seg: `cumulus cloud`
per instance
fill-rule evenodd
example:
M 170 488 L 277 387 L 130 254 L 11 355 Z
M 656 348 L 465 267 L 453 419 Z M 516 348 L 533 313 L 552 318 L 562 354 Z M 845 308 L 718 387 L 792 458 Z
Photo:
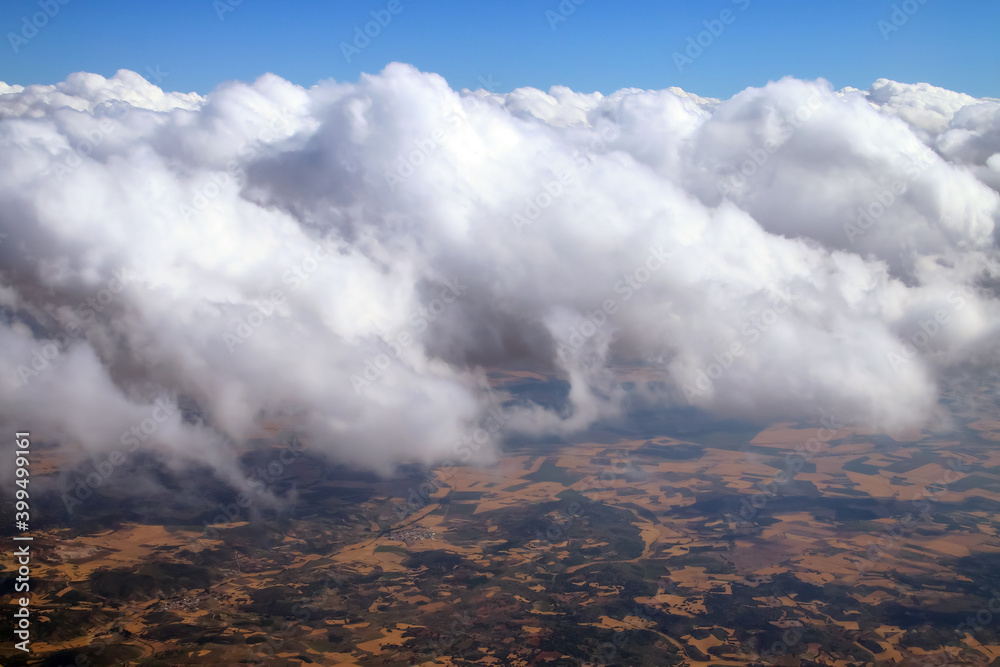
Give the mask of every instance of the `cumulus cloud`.
M 332 459 L 386 472 L 399 462 L 492 457 L 497 437 L 475 439 L 476 428 L 535 434 L 571 433 L 618 414 L 629 401 L 619 369 L 642 367 L 641 396 L 664 408 L 690 404 L 719 416 L 806 420 L 819 409 L 887 429 L 919 427 L 935 416 L 943 385 L 997 367 L 1000 193 L 1000 104 L 926 86 L 878 80 L 869 91 L 833 90 L 826 82 L 786 79 L 719 101 L 678 90 L 622 90 L 610 95 L 521 89 L 505 95 L 454 89 L 438 76 L 396 63 L 355 83 L 323 82 L 307 90 L 272 75 L 222 85 L 205 97 L 162 91 L 130 71 L 108 78 L 80 73 L 55 86 L 0 86 L 0 420 L 9 431 L 27 428 L 82 457 L 128 445 L 168 453 L 174 461 L 206 464 L 233 478 L 239 446 L 268 418 L 294 419 Z M 536 368 L 569 381 L 567 401 L 546 406 L 490 388 L 486 375 L 493 368 Z

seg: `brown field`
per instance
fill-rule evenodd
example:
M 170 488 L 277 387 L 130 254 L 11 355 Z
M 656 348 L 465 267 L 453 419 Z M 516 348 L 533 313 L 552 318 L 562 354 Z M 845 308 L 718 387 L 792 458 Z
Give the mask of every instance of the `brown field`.
M 80 611 L 79 629 L 32 644 L 38 657 L 62 650 L 81 651 L 97 642 L 135 650 L 125 665 L 158 656 L 168 664 L 236 664 L 276 638 L 275 665 L 471 664 L 532 666 L 579 658 L 552 648 L 572 611 L 590 614 L 578 631 L 636 634 L 685 665 L 799 664 L 801 658 L 823 665 L 909 665 L 947 654 L 951 664 L 989 664 L 1000 657 L 997 627 L 958 634 L 951 646 L 918 646 L 932 625 L 911 623 L 918 614 L 974 614 L 982 608 L 975 562 L 1000 563 L 1000 452 L 983 443 L 897 433 L 894 445 L 859 427 L 832 430 L 791 481 L 779 479 L 788 459 L 821 431 L 785 423 L 763 428 L 741 449 L 690 438 L 624 436 L 616 441 L 564 444 L 508 453 L 491 467 L 459 467 L 438 471 L 441 486 L 401 520 L 390 508 L 406 505 L 412 482 L 376 484 L 326 480 L 314 470 L 298 481 L 319 500 L 343 513 L 316 532 L 316 518 L 272 522 L 282 534 L 264 547 L 253 543 L 260 521 L 242 520 L 220 525 L 220 539 L 206 539 L 194 524 L 125 521 L 97 531 L 58 528 L 35 532 L 33 578 L 52 583 L 34 595 L 33 604 L 42 617 Z M 110 570 L 140 573 L 156 562 L 195 564 L 215 553 L 209 582 L 183 590 L 155 591 L 143 598 L 92 596 L 95 578 Z M 823 641 L 804 641 L 787 655 L 766 655 L 743 626 L 705 623 L 726 599 L 738 597 L 742 611 L 776 632 L 802 628 L 822 630 Z M 440 623 L 460 611 L 477 620 L 451 647 L 429 660 Z M 305 620 L 289 621 L 287 612 L 263 613 L 275 588 L 320 610 Z M 172 637 L 160 627 L 213 628 L 211 638 L 195 645 Z M 968 428 L 988 441 L 1000 440 L 1000 420 L 990 417 L 968 422 Z M 546 377 L 527 371 L 494 371 L 491 380 L 498 386 Z M 351 582 L 317 600 L 315 583 L 330 572 Z M 639 594 L 626 595 L 626 584 L 600 579 L 611 571 L 627 573 Z M 619 601 L 674 621 L 659 623 L 625 608 L 606 614 Z M 41 455 L 33 474 L 54 474 L 59 462 Z M 333 493 L 366 492 L 360 502 L 333 505 Z M 259 438 L 274 438 L 289 426 L 275 422 L 262 424 Z M 577 518 L 565 516 L 573 501 L 585 507 Z M 850 651 L 871 656 L 864 662 L 847 657 Z M 629 377 L 645 378 L 643 369 L 631 369 Z M 920 504 L 932 487 L 934 502 Z M 560 527 L 546 540 L 545 528 Z

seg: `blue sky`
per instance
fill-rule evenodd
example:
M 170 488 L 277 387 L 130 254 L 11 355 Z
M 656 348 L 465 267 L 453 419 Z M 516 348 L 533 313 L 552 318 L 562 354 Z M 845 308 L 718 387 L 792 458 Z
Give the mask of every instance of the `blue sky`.
M 395 0 L 397 14 L 386 13 L 391 0 L 277 2 L 273 0 L 184 0 L 162 1 L 6 0 L 0 8 L 0 80 L 18 84 L 53 83 L 80 69 L 109 76 L 121 68 L 132 69 L 153 80 L 153 72 L 166 73 L 160 85 L 171 90 L 206 92 L 228 79 L 252 80 L 269 70 L 306 87 L 322 79 L 355 80 L 361 72 L 378 72 L 390 61 L 403 61 L 443 75 L 455 89 L 479 87 L 491 80 L 500 93 L 525 85 L 546 89 L 558 83 L 585 92 L 597 90 L 607 93 L 623 87 L 662 88 L 675 85 L 698 94 L 721 97 L 786 76 L 829 79 L 835 87 L 868 87 L 876 78 L 926 82 L 978 96 L 1000 97 L 1000 3 L 996 0 L 907 0 L 727 0 L 643 2 L 632 0 L 563 0 L 573 11 L 560 13 L 560 0 Z M 366 46 L 348 59 L 341 50 L 372 17 L 373 11 L 392 18 Z M 673 54 L 684 52 L 706 27 L 705 20 L 720 34 L 702 34 L 703 52 L 678 67 Z M 24 29 L 24 18 L 38 14 L 39 30 Z M 48 4 L 51 18 L 39 13 Z

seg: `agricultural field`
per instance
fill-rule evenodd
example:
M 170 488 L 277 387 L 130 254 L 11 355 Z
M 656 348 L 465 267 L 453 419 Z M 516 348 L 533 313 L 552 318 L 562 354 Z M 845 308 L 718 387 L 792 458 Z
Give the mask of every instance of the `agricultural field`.
M 287 425 L 266 425 L 243 456 L 247 470 L 261 469 L 291 450 L 269 488 L 282 502 L 257 497 L 241 506 L 233 491 L 207 474 L 177 480 L 164 468 L 162 486 L 139 503 L 121 501 L 122 486 L 106 483 L 77 504 L 53 490 L 39 512 L 45 523 L 36 534 L 35 607 L 38 611 L 34 663 L 8 653 L 3 665 L 387 665 L 832 665 L 1000 665 L 1000 452 L 998 415 L 955 415 L 959 426 L 949 434 L 915 433 L 895 438 L 848 425 L 714 423 L 686 410 L 670 414 L 641 414 L 568 441 L 509 442 L 497 464 L 488 467 L 452 466 L 435 470 L 403 469 L 391 480 L 330 465 L 312 456 L 304 435 Z M 533 373 L 497 373 L 493 381 L 514 391 L 559 394 L 559 385 Z M 46 472 L 55 490 L 61 462 L 49 461 Z M 134 465 L 156 470 L 158 461 L 144 458 Z M 12 572 L 6 572 L 5 593 L 13 596 Z

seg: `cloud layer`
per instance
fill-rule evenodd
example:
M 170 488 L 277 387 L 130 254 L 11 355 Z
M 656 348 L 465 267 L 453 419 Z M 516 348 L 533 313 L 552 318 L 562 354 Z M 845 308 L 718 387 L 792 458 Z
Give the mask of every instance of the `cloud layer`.
M 646 380 L 630 391 L 659 406 L 693 405 L 721 416 L 806 420 L 819 409 L 890 430 L 923 425 L 935 416 L 942 386 L 998 366 L 1000 174 L 1000 104 L 932 87 L 878 80 L 869 91 L 832 90 L 827 83 L 785 79 L 720 102 L 678 90 L 624 90 L 605 96 L 568 90 L 454 91 L 438 76 L 396 63 L 355 83 L 325 82 L 306 90 L 273 75 L 221 86 L 207 96 L 165 92 L 126 70 L 109 79 L 81 72 L 54 86 L 0 86 L 0 421 L 9 431 L 29 429 L 82 455 L 129 447 L 152 449 L 235 476 L 234 454 L 263 418 L 290 414 L 334 460 L 385 471 L 398 462 L 490 456 L 496 436 L 476 442 L 477 427 L 535 434 L 572 432 L 619 413 L 627 397 L 617 369 L 641 365 Z M 498 367 L 552 370 L 571 382 L 568 403 L 558 408 L 520 401 L 500 415 L 489 411 L 508 398 L 488 388 L 485 372 Z

